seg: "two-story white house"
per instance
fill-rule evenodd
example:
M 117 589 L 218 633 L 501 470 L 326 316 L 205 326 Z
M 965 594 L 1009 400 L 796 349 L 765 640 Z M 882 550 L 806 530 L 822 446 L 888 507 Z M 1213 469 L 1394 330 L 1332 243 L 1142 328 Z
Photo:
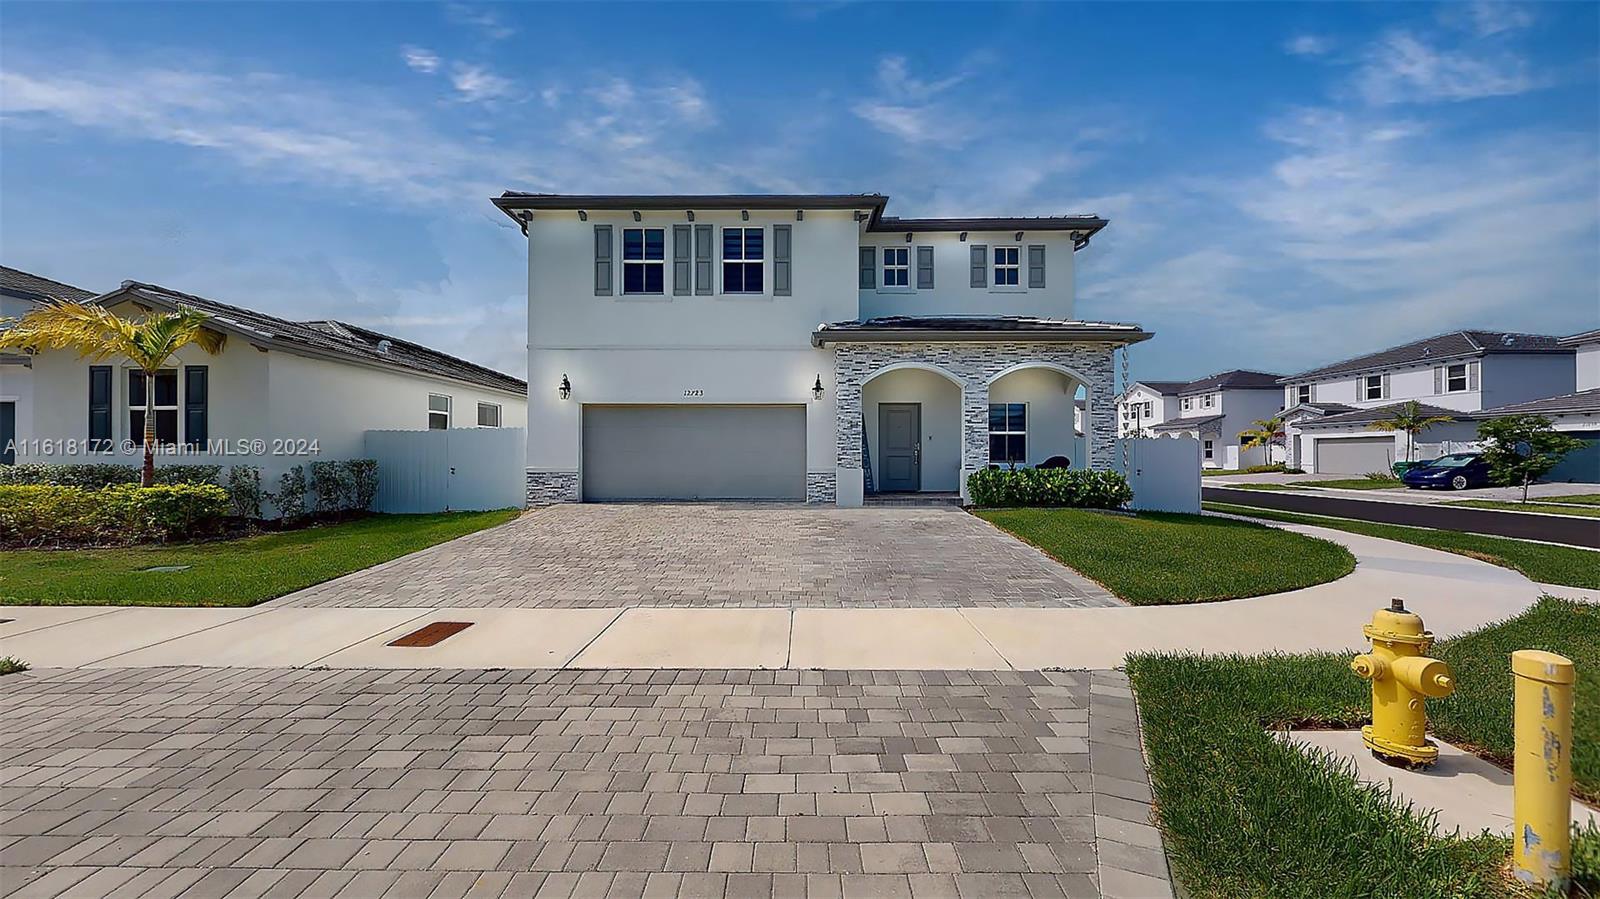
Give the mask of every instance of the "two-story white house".
M 1389 471 L 1393 462 L 1407 458 L 1405 434 L 1375 431 L 1372 425 L 1408 401 L 1416 401 L 1425 416 L 1450 416 L 1453 421 L 1434 425 L 1415 440 L 1416 459 L 1429 459 L 1452 447 L 1472 443 L 1485 410 L 1571 392 L 1574 384 L 1574 349 L 1553 336 L 1462 329 L 1316 368 L 1281 379 L 1292 464 L 1316 473 L 1349 474 Z
M 33 358 L 25 353 L 0 350 L 0 464 L 14 464 L 17 447 L 33 437 Z M 19 318 L 39 304 L 56 300 L 83 301 L 94 296 L 92 292 L 13 268 L 0 266 L 0 322 Z
M 898 219 L 883 215 L 887 198 L 876 194 L 653 196 L 578 196 L 507 192 L 493 202 L 525 230 L 529 249 L 529 379 L 527 485 L 529 502 L 633 499 L 765 499 L 860 505 L 869 492 L 962 492 L 968 473 L 996 464 L 1032 465 L 1063 456 L 1074 467 L 1111 468 L 1116 434 L 1114 351 L 1150 336 L 1135 325 L 1080 321 L 1074 317 L 1074 256 L 1107 222 L 1096 217 Z M 1084 438 L 1075 435 L 1075 399 L 1084 399 Z
M 1279 375 L 1246 370 L 1229 370 L 1177 385 L 1170 395 L 1177 414 L 1148 427 L 1151 437 L 1188 436 L 1200 441 L 1202 466 L 1206 468 L 1234 469 L 1277 461 L 1267 447 L 1243 447 L 1240 433 L 1255 426 L 1256 421 L 1269 419 L 1280 411 Z
M 1118 401 L 1118 438 L 1147 438 L 1152 436 L 1151 428 L 1178 416 L 1178 391 L 1190 382 L 1183 381 L 1138 380 L 1128 386 Z
M 1544 480 L 1554 482 L 1600 483 L 1600 329 L 1560 338 L 1560 345 L 1574 349 L 1575 391 L 1568 393 L 1494 407 L 1483 411 L 1484 417 L 1520 414 L 1536 414 L 1550 419 L 1554 429 L 1585 440 L 1587 445 L 1565 457 L 1558 466 L 1546 475 Z

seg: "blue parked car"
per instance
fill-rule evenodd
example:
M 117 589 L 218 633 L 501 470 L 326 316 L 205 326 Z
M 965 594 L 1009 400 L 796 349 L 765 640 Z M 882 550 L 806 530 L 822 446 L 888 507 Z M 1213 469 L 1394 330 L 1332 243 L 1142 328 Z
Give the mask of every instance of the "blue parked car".
M 1444 456 L 1408 470 L 1402 476 L 1402 481 L 1408 488 L 1441 488 L 1459 490 L 1490 485 L 1489 468 L 1480 453 L 1457 453 Z

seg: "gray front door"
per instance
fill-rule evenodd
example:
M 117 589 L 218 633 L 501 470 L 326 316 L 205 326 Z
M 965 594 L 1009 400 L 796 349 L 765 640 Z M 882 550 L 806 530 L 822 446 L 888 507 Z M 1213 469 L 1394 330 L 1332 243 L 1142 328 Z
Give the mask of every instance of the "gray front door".
M 879 408 L 879 441 L 881 445 L 880 477 L 879 490 L 885 492 L 920 490 L 920 403 L 880 403 Z
M 15 463 L 15 455 L 13 443 L 16 435 L 15 402 L 0 402 L 0 464 L 10 465 Z

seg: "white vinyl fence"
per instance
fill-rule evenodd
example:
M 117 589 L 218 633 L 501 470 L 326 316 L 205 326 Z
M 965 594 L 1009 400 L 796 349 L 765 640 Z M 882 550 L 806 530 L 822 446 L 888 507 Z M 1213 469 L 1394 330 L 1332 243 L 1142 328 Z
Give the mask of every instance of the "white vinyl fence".
M 1201 510 L 1201 447 L 1198 439 L 1188 437 L 1117 440 L 1115 467 L 1127 477 L 1134 493 L 1132 509 L 1199 514 Z M 1123 468 L 1124 444 L 1127 450 L 1128 466 Z
M 373 510 L 388 513 L 413 513 L 522 507 L 525 496 L 526 431 L 521 428 L 470 428 L 437 430 L 370 430 L 365 432 L 365 455 L 378 461 L 379 486 Z

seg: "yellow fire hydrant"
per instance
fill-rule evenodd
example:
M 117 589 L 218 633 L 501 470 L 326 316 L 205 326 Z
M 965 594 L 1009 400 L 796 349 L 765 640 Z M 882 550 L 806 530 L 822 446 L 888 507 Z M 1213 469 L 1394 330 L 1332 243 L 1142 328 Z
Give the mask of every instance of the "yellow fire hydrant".
M 1357 675 L 1372 682 L 1372 724 L 1362 728 L 1363 744 L 1380 760 L 1393 766 L 1416 767 L 1431 765 L 1438 759 L 1438 747 L 1426 737 L 1425 699 L 1447 696 L 1455 689 L 1452 673 L 1445 662 L 1425 656 L 1433 642 L 1433 635 L 1424 629 L 1422 618 L 1405 609 L 1402 599 L 1394 598 L 1389 608 L 1376 611 L 1371 622 L 1362 631 L 1372 642 L 1372 651 L 1355 657 L 1349 665 Z

